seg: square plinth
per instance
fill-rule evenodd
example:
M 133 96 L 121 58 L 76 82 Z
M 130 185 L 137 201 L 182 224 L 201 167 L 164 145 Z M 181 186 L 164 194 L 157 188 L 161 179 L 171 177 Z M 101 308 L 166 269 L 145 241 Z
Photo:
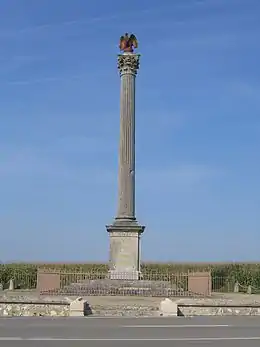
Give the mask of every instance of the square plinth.
M 110 258 L 109 265 L 110 269 L 109 273 L 111 279 L 138 280 L 140 277 L 140 237 L 145 227 L 139 225 L 135 223 L 119 223 L 117 222 L 112 225 L 106 227 L 109 233 L 110 241 Z

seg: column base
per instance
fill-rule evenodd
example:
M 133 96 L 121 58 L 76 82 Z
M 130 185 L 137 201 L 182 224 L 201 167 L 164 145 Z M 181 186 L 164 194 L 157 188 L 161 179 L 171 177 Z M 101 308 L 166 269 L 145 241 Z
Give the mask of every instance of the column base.
M 145 227 L 138 224 L 135 220 L 131 221 L 122 219 L 116 219 L 112 225 L 106 226 L 108 232 L 110 237 L 110 252 L 109 271 L 109 275 L 110 279 L 123 280 L 136 280 L 140 279 L 140 236 L 144 231 Z

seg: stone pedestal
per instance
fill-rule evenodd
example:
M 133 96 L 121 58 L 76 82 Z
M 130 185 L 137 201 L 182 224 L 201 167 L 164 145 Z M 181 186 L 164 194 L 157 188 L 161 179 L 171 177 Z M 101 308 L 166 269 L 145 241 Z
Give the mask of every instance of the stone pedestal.
M 120 106 L 120 134 L 119 157 L 118 190 L 118 204 L 117 215 L 113 224 L 106 227 L 110 237 L 110 279 L 124 279 L 135 280 L 140 278 L 140 236 L 145 227 L 138 224 L 135 215 L 135 81 L 139 64 L 140 55 L 131 53 L 125 53 L 118 56 L 118 67 L 121 79 Z
M 140 277 L 140 238 L 141 234 L 144 230 L 144 226 L 134 225 L 130 225 L 126 223 L 125 226 L 114 223 L 113 225 L 107 227 L 107 231 L 109 232 L 110 240 L 110 279 L 138 280 Z

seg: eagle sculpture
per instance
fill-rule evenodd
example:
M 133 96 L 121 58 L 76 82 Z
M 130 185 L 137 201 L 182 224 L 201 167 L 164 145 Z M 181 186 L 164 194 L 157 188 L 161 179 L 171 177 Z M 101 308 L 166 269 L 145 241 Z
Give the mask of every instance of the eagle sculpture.
M 128 33 L 125 33 L 125 35 L 120 37 L 119 47 L 121 51 L 128 53 L 133 53 L 134 49 L 138 47 L 138 42 L 135 35 L 133 34 L 132 33 L 129 37 Z

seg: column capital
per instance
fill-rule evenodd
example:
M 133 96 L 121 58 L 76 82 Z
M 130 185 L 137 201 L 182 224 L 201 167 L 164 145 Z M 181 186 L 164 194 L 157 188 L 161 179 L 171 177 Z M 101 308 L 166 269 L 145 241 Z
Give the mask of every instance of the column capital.
M 123 53 L 125 54 L 119 54 L 118 57 L 118 68 L 120 72 L 120 75 L 127 74 L 129 74 L 136 75 L 139 68 L 139 64 L 140 56 L 139 54 L 127 53 Z

